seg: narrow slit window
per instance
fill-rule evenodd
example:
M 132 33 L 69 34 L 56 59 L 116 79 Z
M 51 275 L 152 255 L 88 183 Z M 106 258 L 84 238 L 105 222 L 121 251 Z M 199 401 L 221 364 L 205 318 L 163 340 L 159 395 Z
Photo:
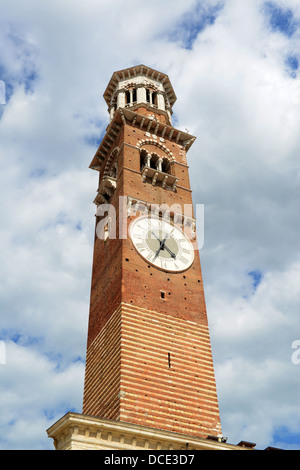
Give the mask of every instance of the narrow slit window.
M 168 356 L 168 365 L 170 369 L 171 367 L 171 355 L 169 351 Z

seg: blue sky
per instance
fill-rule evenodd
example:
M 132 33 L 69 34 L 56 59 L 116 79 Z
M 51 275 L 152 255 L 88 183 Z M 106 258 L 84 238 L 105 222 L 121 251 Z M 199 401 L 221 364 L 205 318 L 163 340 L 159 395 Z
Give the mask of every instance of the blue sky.
M 292 37 L 296 33 L 299 28 L 300 24 L 300 18 L 296 16 L 292 9 L 288 7 L 284 7 L 275 2 L 268 2 L 270 1 L 264 3 L 265 13 L 271 29 L 276 32 L 277 31 L 283 34 L 288 37 Z
M 204 2 L 200 2 L 198 1 L 193 4 L 192 8 L 183 14 L 168 34 L 169 40 L 178 42 L 184 49 L 191 50 L 195 41 L 200 33 L 206 28 L 213 25 L 223 6 L 223 2 L 220 2 L 214 5 Z
M 248 273 L 251 278 L 252 278 L 253 288 L 256 290 L 258 286 L 259 286 L 263 279 L 263 274 L 259 271 L 252 271 Z
M 266 17 L 269 26 L 274 33 L 278 32 L 287 37 L 291 38 L 296 35 L 299 30 L 300 26 L 300 17 L 294 13 L 291 8 L 281 6 L 274 2 L 265 2 L 264 7 L 264 13 Z M 286 65 L 292 78 L 297 78 L 297 71 L 299 67 L 299 50 L 297 54 L 286 55 Z
M 231 444 L 244 440 L 256 442 L 258 448 L 273 446 L 300 449 L 299 367 L 291 362 L 293 341 L 300 339 L 299 316 L 300 299 L 299 217 L 300 85 L 299 81 L 300 7 L 298 0 L 267 2 L 261 0 L 153 1 L 130 0 L 132 8 L 124 9 L 122 0 L 88 0 L 84 2 L 23 0 L 2 1 L 0 36 L 0 78 L 5 84 L 6 104 L 0 104 L 1 224 L 0 340 L 5 342 L 7 363 L 0 366 L 0 449 L 53 449 L 45 430 L 68 410 L 81 411 L 94 229 L 94 199 L 98 185 L 97 176 L 88 166 L 105 131 L 109 117 L 102 95 L 113 72 L 140 62 L 168 74 L 177 96 L 172 123 L 182 130 L 187 129 L 198 138 L 187 155 L 194 202 L 205 206 L 205 241 L 200 253 L 213 350 L 223 432 Z M 130 29 L 133 11 L 137 12 L 134 24 Z

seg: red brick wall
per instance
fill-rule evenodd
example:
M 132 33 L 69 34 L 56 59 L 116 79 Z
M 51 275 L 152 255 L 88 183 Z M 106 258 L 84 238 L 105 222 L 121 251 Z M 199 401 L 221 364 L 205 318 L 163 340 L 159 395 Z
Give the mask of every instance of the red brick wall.
M 122 314 L 121 393 L 120 414 L 120 420 L 162 429 L 201 437 L 205 437 L 209 434 L 219 434 L 221 430 L 210 344 L 208 328 L 200 326 L 196 323 L 182 320 L 175 316 L 130 306 L 122 305 Z
M 101 329 L 99 333 L 89 345 L 87 350 L 83 407 L 83 413 L 88 415 L 99 416 L 104 418 L 118 420 L 120 413 L 120 385 L 121 371 L 120 367 L 121 363 L 121 311 L 119 307 L 113 314 Z
M 101 240 L 95 237 L 85 383 L 83 413 L 140 424 L 197 436 L 220 433 L 220 422 L 211 351 L 199 253 L 195 251 L 195 259 L 191 268 L 182 273 L 170 273 L 157 269 L 150 265 L 138 254 L 129 238 Z M 115 146 L 119 146 L 117 187 L 111 202 L 118 209 L 119 196 L 128 196 L 154 204 L 180 204 L 183 213 L 184 204 L 192 204 L 192 200 L 185 151 L 181 146 L 173 142 L 164 141 L 165 149 L 152 143 L 142 130 L 125 124 Z M 172 171 L 179 179 L 176 193 L 142 181 L 140 170 L 140 147 L 161 155 L 171 155 L 174 161 Z M 165 291 L 165 299 L 161 298 L 160 291 Z M 133 220 L 132 216 L 127 219 L 128 224 Z M 169 367 L 168 354 L 170 354 L 171 367 Z
M 203 437 L 220 434 L 221 430 L 208 327 L 165 314 L 123 304 L 112 316 L 91 344 L 88 351 L 83 413 L 196 436 Z

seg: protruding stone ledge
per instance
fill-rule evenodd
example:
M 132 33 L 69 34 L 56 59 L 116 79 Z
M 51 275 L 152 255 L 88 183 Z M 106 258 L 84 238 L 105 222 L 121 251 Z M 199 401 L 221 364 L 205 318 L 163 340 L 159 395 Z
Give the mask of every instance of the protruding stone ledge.
M 53 439 L 56 450 L 144 450 L 148 451 L 153 450 L 221 450 L 249 450 L 249 448 L 227 444 L 221 436 L 215 436 L 214 439 L 207 439 L 188 436 L 180 434 L 118 421 L 113 421 L 105 419 L 69 412 L 47 430 L 48 436 Z

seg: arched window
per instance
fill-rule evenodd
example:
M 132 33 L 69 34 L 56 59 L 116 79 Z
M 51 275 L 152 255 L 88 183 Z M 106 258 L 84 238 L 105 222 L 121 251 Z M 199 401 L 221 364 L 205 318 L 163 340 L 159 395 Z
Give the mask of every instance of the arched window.
M 171 173 L 171 167 L 169 159 L 165 158 L 163 158 L 162 165 L 162 172 L 167 173 Z
M 137 100 L 137 90 L 135 89 L 134 88 L 132 94 L 133 104 L 135 104 Z
M 137 101 L 137 92 L 136 88 L 130 88 L 130 89 L 126 91 L 126 107 L 134 105 Z
M 147 156 L 148 154 L 146 150 L 142 150 L 140 153 L 140 171 L 142 172 L 145 166 L 147 166 Z
M 146 88 L 146 99 L 147 103 L 148 103 L 153 106 L 156 107 L 158 106 L 158 93 L 152 89 Z
M 147 167 L 167 174 L 171 174 L 171 164 L 170 160 L 166 157 L 160 157 L 158 154 L 154 153 L 150 154 L 144 149 L 142 149 L 140 153 L 140 171 L 142 172 L 145 167 Z
M 159 157 L 155 154 L 154 153 L 151 157 L 150 164 L 150 168 L 157 169 L 158 169 L 158 161 Z
M 157 107 L 157 93 L 153 93 L 152 96 L 152 102 L 151 104 L 156 107 Z
M 116 179 L 118 174 L 118 169 L 117 162 L 115 162 L 111 167 L 109 171 L 109 176 Z
M 172 161 L 166 156 L 162 156 L 154 152 L 150 154 L 145 148 L 140 150 L 140 168 L 142 180 L 145 183 L 150 183 L 153 185 L 159 186 L 163 189 L 175 191 L 177 186 L 178 178 L 173 174 L 172 167 Z

